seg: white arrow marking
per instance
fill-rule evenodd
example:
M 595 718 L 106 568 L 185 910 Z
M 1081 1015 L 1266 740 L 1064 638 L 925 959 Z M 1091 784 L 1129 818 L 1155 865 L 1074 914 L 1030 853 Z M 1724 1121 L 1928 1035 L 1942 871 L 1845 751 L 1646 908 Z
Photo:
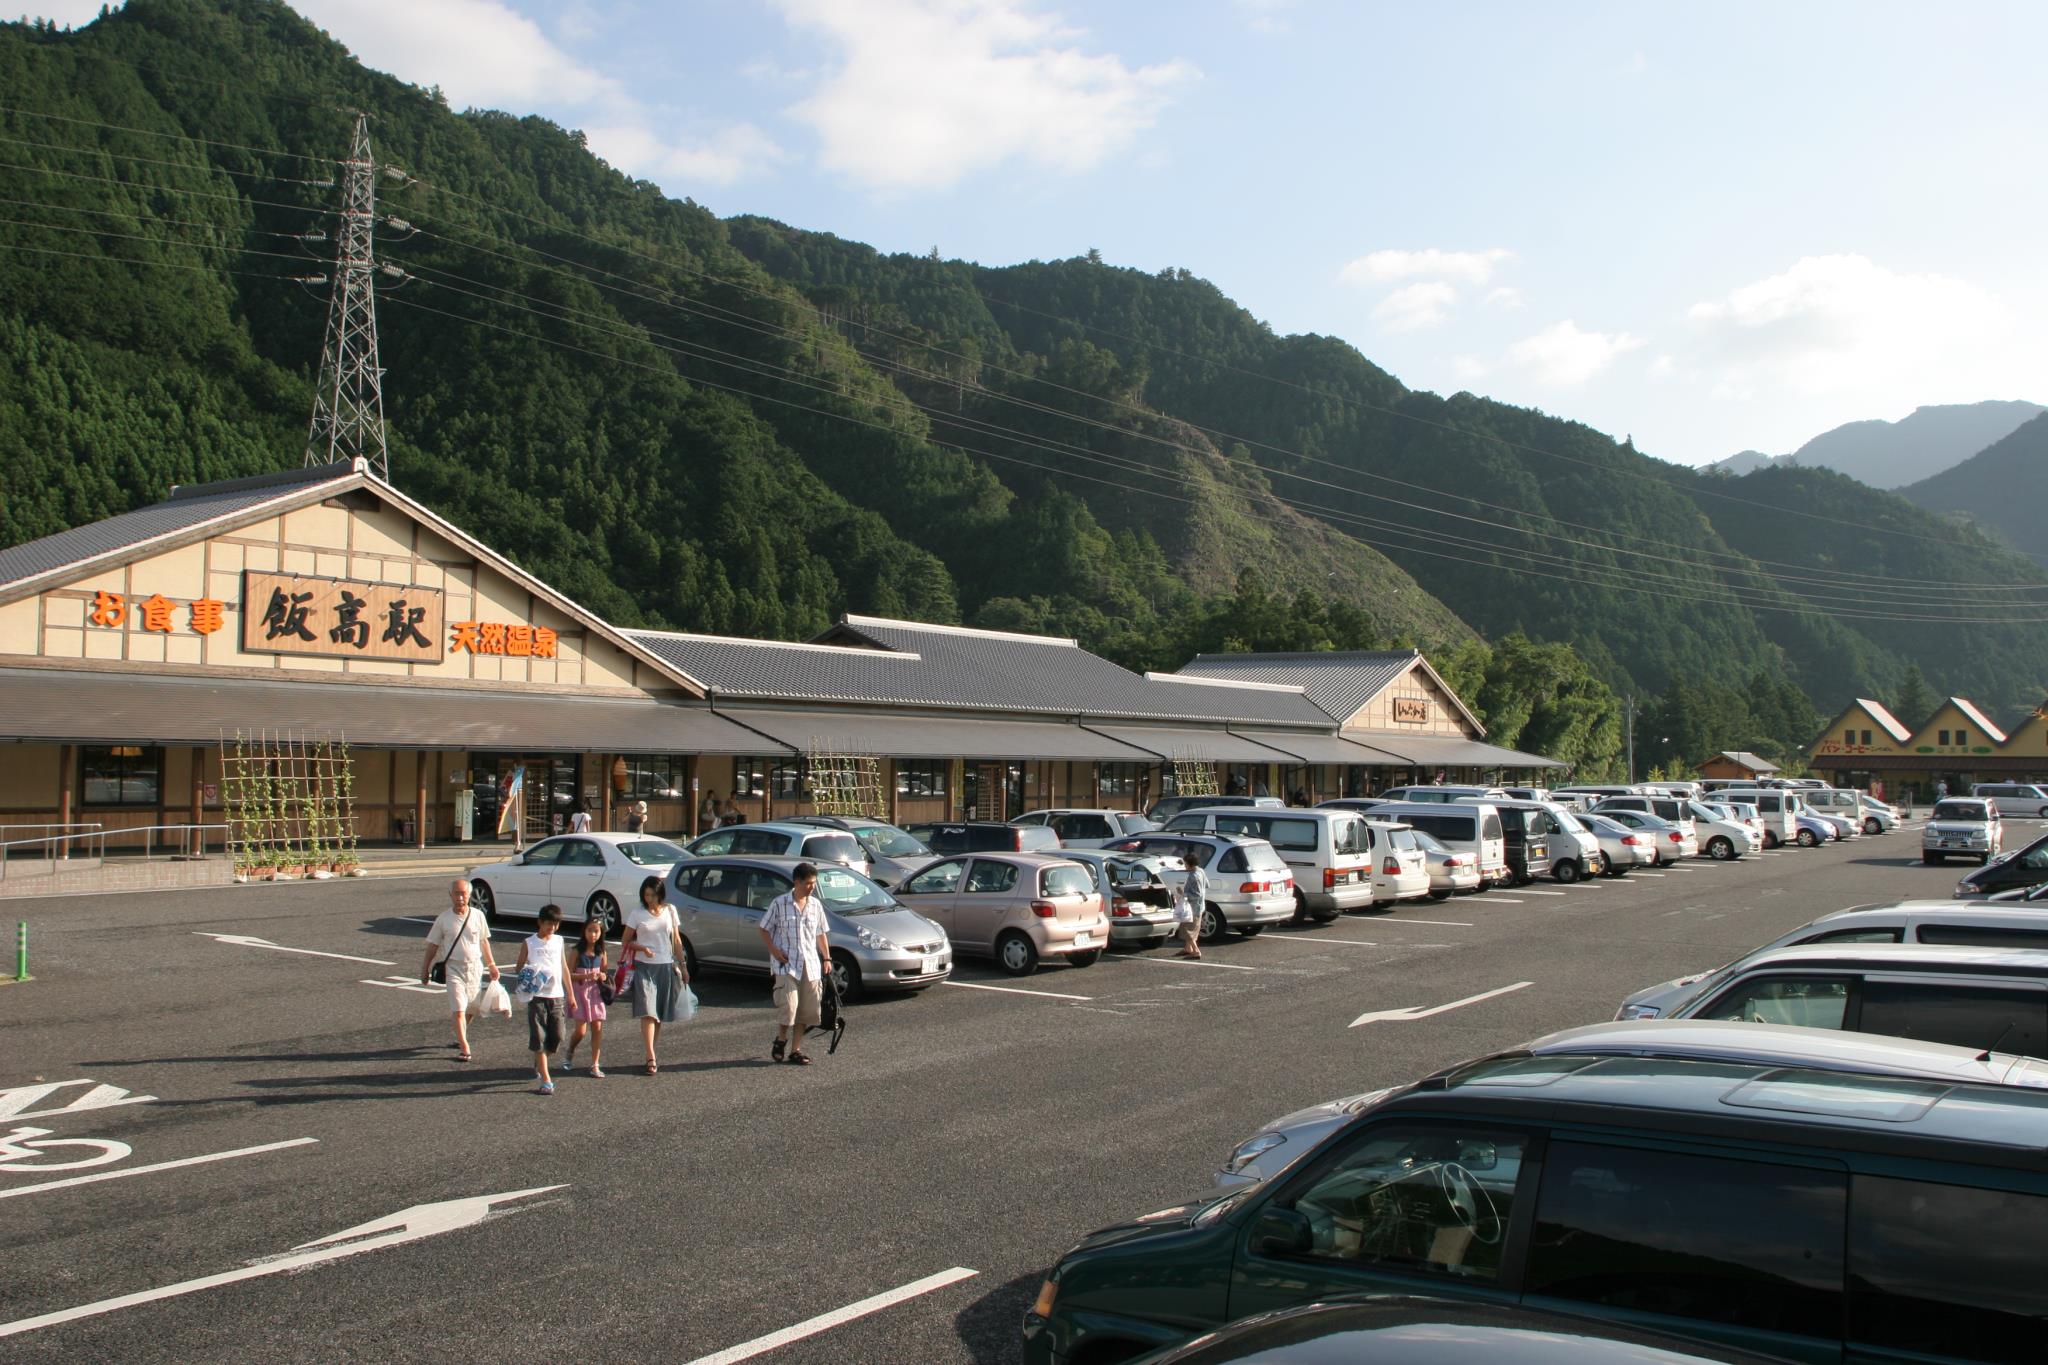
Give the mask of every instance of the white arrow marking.
M 309 955 L 374 965 L 397 965 L 391 961 L 286 946 L 253 936 L 194 931 L 197 936 L 207 937 L 226 944 L 254 947 L 303 955 Z
M 0 1338 L 164 1299 L 186 1295 L 240 1281 L 280 1274 L 473 1226 L 487 1218 L 493 1206 L 567 1187 L 556 1185 L 416 1206 L 295 1248 L 292 1253 L 249 1264 L 238 1269 L 100 1301 L 0 1325 Z
M 1445 1004 L 1432 1007 L 1413 1007 L 1364 1013 L 1357 1018 L 1348 1026 L 1353 1028 L 1373 1022 L 1388 1021 L 1407 1021 L 1429 1017 L 1528 987 L 1535 983 L 1524 981 L 1477 994 Z
M 125 1178 L 142 1174 L 206 1164 L 300 1146 L 315 1144 L 319 1140 L 311 1138 L 300 1138 L 120 1170 L 57 1180 L 0 1190 L 1 1200 L 50 1190 Z
M 79 1079 L 55 1083 L 45 1083 L 0 1091 L 0 1119 L 13 1118 L 44 1117 L 153 1101 L 158 1097 L 148 1095 L 133 1095 L 119 1087 Z M 42 1102 L 61 1089 L 74 1086 L 93 1086 L 85 1094 L 67 1104 L 48 1109 L 35 1110 L 30 1107 Z
M 417 978 L 409 978 L 396 976 L 383 980 L 374 980 L 364 979 L 359 983 L 422 993 L 445 994 L 445 987 L 438 985 L 422 985 Z
M 773 1333 L 691 1361 L 687 1365 L 733 1365 L 794 1341 L 806 1338 L 909 1299 L 975 1276 L 978 1272 L 971 1269 L 955 1267 L 812 1318 Z

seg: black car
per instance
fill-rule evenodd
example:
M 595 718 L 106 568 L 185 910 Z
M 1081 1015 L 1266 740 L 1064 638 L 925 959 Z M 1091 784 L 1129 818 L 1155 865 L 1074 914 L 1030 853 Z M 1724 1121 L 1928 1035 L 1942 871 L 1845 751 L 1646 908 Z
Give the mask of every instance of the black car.
M 2048 883 L 2048 834 L 2040 838 L 2009 856 L 1991 861 L 1971 871 L 1959 881 L 1956 893 L 1959 897 L 1976 897 L 2036 887 Z
M 928 847 L 932 854 L 942 857 L 975 852 L 1044 852 L 1056 850 L 1061 846 L 1056 833 L 1048 826 L 1024 826 L 992 821 L 958 821 L 909 825 L 905 831 Z
M 1139 1360 L 1154 1365 L 1320 1365 L 1338 1361 L 1372 1365 L 1441 1365 L 1448 1361 L 1514 1365 L 1773 1365 L 1778 1359 L 1578 1316 L 1501 1304 L 1399 1296 L 1327 1302 L 1258 1316 Z

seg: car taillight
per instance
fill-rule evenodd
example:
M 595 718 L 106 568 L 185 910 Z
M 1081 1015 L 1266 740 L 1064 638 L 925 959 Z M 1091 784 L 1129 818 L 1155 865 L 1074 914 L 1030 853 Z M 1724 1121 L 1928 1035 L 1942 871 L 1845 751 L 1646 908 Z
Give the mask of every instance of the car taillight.
M 1621 843 L 1627 846 L 1638 846 L 1642 841 L 1637 835 L 1628 835 L 1621 838 Z
M 1030 903 L 1030 908 L 1037 917 L 1046 918 L 1056 917 L 1056 908 L 1052 903 L 1042 900 L 1035 900 Z
M 1024 847 L 1021 830 L 1017 830 L 1013 832 L 1013 851 L 1023 851 Z
M 1332 889 L 1336 885 L 1337 875 L 1335 869 L 1326 867 L 1322 872 L 1325 891 Z
M 1121 897 L 1114 897 L 1111 903 L 1111 916 L 1116 917 L 1128 917 L 1132 913 L 1129 901 Z
M 1398 876 L 1402 870 L 1397 859 L 1390 855 L 1384 860 L 1382 871 L 1383 875 Z
M 1465 860 L 1459 857 L 1453 856 L 1445 858 L 1445 867 L 1448 869 L 1454 869 L 1467 865 Z
M 1668 836 L 1673 843 L 1682 843 L 1682 833 L 1678 831 L 1669 831 Z
M 1241 894 L 1262 894 L 1270 892 L 1273 887 L 1273 883 L 1269 881 L 1249 881 L 1242 884 L 1239 889 Z

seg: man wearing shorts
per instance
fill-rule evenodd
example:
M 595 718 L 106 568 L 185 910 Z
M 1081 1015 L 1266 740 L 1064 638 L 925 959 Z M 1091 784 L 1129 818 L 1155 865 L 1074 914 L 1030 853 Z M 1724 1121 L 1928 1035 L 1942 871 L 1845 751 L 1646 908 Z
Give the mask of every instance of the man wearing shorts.
M 471 1003 L 481 988 L 485 968 L 494 983 L 501 974 L 487 946 L 489 930 L 483 913 L 470 909 L 470 882 L 459 877 L 450 884 L 450 908 L 440 913 L 429 931 L 420 979 L 422 984 L 428 984 L 433 966 L 439 961 L 445 968 L 447 991 L 459 1061 L 471 1061 L 471 1053 L 466 1031 L 467 1017 Z
M 773 1060 L 809 1066 L 811 1058 L 802 1051 L 802 1039 L 821 1019 L 820 994 L 824 971 L 830 962 L 826 919 L 822 903 L 815 894 L 819 871 L 811 863 L 799 863 L 793 872 L 794 890 L 773 900 L 764 915 L 760 930 L 769 949 L 774 977 L 773 1003 L 777 1012 L 778 1032 L 770 1054 Z

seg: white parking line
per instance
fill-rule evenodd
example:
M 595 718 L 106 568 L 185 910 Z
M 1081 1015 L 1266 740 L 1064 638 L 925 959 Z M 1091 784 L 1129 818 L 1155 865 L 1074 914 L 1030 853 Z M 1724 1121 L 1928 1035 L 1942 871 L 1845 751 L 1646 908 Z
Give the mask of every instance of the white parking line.
M 227 1160 L 278 1150 L 317 1143 L 318 1139 L 307 1137 L 163 1162 L 116 1171 L 104 1172 L 0 1190 L 0 1200 L 34 1193 Z
M 1504 897 L 1497 895 L 1489 895 L 1487 904 L 1519 904 L 1524 902 L 1516 898 Z
M 1660 872 L 1650 872 L 1638 871 L 1629 875 L 1643 877 L 1662 877 L 1668 874 Z
M 1208 961 L 1207 959 L 1191 959 L 1140 957 L 1131 960 L 1170 966 L 1207 967 L 1221 969 L 1258 972 L 1259 968 L 1235 964 Z M 1274 941 L 1287 941 L 1282 938 Z
M 1058 993 L 959 981 L 948 980 L 939 984 L 951 987 L 964 988 L 1075 1001 L 1090 1001 L 1093 997 L 1074 994 Z
M 733 1365 L 790 1343 L 810 1337 L 913 1298 L 975 1276 L 978 1272 L 971 1269 L 955 1267 L 814 1317 L 794 1325 L 686 1363 L 690 1365 Z
M 192 931 L 195 935 L 209 938 L 225 944 L 260 948 L 293 954 L 314 956 L 375 965 L 397 965 L 384 960 L 293 947 L 246 935 L 225 934 L 203 931 Z
M 1376 926 L 1389 925 L 1423 925 L 1443 927 L 1474 927 L 1474 922 L 1456 922 L 1414 919 L 1406 920 L 1389 919 L 1375 921 Z
M 1521 888 L 1519 894 L 1526 896 L 1556 896 L 1561 897 L 1570 894 L 1562 891 L 1541 890 L 1528 888 Z

